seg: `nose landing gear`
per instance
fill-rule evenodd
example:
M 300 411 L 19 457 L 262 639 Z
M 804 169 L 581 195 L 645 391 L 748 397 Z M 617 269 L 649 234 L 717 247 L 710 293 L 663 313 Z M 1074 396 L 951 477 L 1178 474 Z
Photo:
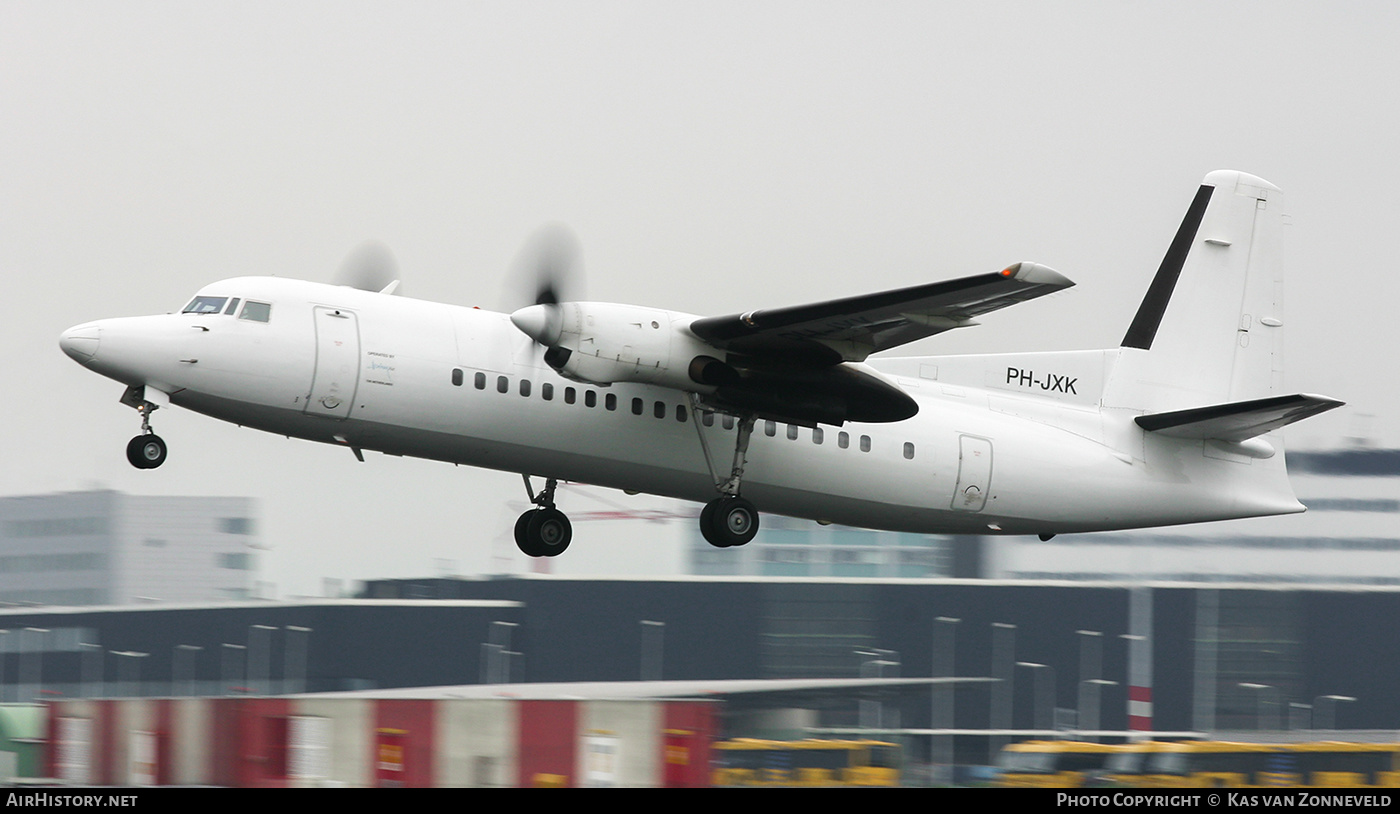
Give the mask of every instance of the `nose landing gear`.
M 536 504 L 538 508 L 527 511 L 518 518 L 514 528 L 514 534 L 517 545 L 522 552 L 531 557 L 556 557 L 569 547 L 572 535 L 571 524 L 566 516 L 554 506 L 554 493 L 558 482 L 553 478 L 547 478 L 545 489 L 538 495 L 534 494 L 529 475 L 523 475 L 526 489 L 532 503 Z
M 166 460 L 168 449 L 164 440 L 154 433 L 150 425 L 150 415 L 159 406 L 142 398 L 131 398 L 133 389 L 129 389 L 121 401 L 132 405 L 142 416 L 141 434 L 131 439 L 128 443 L 126 450 L 127 459 L 137 469 L 151 469 L 161 466 Z

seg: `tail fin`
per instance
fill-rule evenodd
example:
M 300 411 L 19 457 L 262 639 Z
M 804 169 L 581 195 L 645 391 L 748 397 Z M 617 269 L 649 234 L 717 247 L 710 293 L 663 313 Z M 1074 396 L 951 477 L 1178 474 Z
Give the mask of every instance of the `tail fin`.
M 1284 218 L 1280 210 L 1281 190 L 1260 178 L 1233 170 L 1208 173 L 1196 194 L 1125 337 L 1105 404 L 1155 412 L 1264 398 L 1281 391 L 1282 275 L 1280 241 Z

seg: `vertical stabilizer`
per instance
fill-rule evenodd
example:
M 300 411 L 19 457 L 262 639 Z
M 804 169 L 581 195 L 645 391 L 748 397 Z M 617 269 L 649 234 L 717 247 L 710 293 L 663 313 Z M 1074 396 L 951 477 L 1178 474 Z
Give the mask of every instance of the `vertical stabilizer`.
M 1104 405 L 1151 411 L 1174 410 L 1210 404 L 1264 398 L 1277 392 L 1281 386 L 1282 269 L 1279 245 L 1283 220 L 1280 189 L 1258 177 L 1235 171 L 1217 171 L 1205 176 L 1122 342 L 1119 359 Z

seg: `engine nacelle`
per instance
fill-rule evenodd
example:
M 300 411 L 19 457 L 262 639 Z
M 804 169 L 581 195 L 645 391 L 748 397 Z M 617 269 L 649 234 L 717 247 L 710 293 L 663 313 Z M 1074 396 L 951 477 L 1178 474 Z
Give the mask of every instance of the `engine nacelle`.
M 576 381 L 603 385 L 619 382 L 647 383 L 704 393 L 712 392 L 725 376 L 724 353 L 696 338 L 684 329 L 695 316 L 646 307 L 610 303 L 570 302 L 557 305 L 537 305 L 522 309 L 510 315 L 513 323 L 528 335 L 548 348 L 544 360 L 562 375 Z M 704 378 L 692 378 L 693 365 Z

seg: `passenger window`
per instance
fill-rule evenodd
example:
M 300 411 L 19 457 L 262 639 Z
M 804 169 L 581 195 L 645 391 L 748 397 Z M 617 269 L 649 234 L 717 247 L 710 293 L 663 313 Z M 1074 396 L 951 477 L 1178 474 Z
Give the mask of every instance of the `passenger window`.
M 824 439 L 824 430 L 819 427 L 812 429 L 812 437 L 813 443 L 819 445 L 823 443 Z
M 531 392 L 531 382 L 527 379 L 520 380 L 519 392 L 522 397 L 528 397 Z
M 714 413 L 709 411 L 702 412 L 702 424 L 706 427 L 714 427 Z
M 903 445 L 903 453 L 905 458 L 912 460 L 915 456 L 915 448 L 913 444 L 909 442 L 905 442 Z
M 605 406 L 608 411 L 615 411 L 617 407 L 617 396 L 613 393 L 608 393 L 605 398 Z
M 765 421 L 764 430 L 766 436 L 771 437 L 775 437 L 776 433 L 776 422 L 770 420 Z
M 676 407 L 676 421 L 683 423 L 687 421 L 687 411 L 686 406 L 682 404 L 678 404 Z
M 589 408 L 594 408 L 597 404 L 597 395 L 596 391 L 590 390 L 585 392 L 585 405 Z
M 460 369 L 453 369 L 451 376 L 451 381 L 454 386 L 461 386 L 463 382 L 463 371 Z
M 499 376 L 497 380 L 497 388 L 498 392 L 503 394 L 509 392 L 509 379 L 505 376 Z
M 849 446 L 849 433 L 843 431 L 838 434 L 838 447 L 842 449 L 847 449 Z
M 553 397 L 553 393 L 554 389 L 552 383 L 543 383 L 541 389 L 541 398 L 545 401 L 551 401 Z
M 633 398 L 631 404 L 631 410 L 634 415 L 642 415 L 644 408 L 644 401 L 640 398 Z
M 723 429 L 728 430 L 733 429 L 735 422 L 734 416 L 726 414 L 722 418 L 722 423 Z
M 247 301 L 239 315 L 239 319 L 266 323 L 270 321 L 270 304 L 251 301 Z
M 485 374 L 481 372 L 477 372 L 474 376 L 474 385 L 477 390 L 484 390 L 486 387 L 486 378 Z
M 860 450 L 863 452 L 869 452 L 871 448 L 871 438 L 867 435 L 862 435 L 860 438 Z
M 565 402 L 568 404 L 574 404 L 576 400 L 576 392 L 574 387 L 566 387 L 564 397 Z
M 654 416 L 658 419 L 664 419 L 666 416 L 666 406 L 664 402 L 658 401 L 654 405 Z
M 798 426 L 790 424 L 787 427 L 786 435 L 789 440 L 796 440 L 798 437 Z

